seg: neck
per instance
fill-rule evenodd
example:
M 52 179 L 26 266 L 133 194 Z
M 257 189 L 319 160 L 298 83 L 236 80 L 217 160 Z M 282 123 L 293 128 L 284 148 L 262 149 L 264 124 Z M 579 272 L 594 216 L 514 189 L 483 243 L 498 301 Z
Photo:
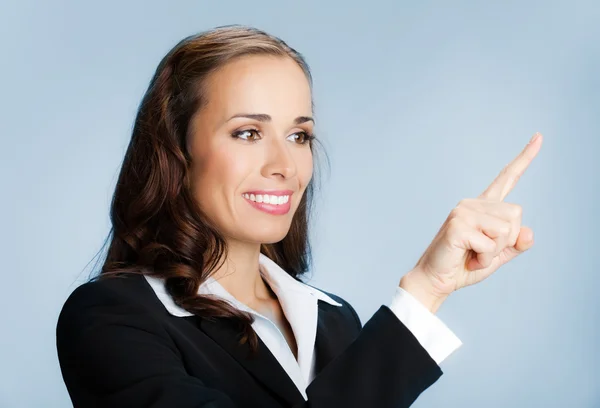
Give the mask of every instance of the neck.
M 215 279 L 233 296 L 241 302 L 249 305 L 258 302 L 268 300 L 273 298 L 273 293 L 261 276 L 259 269 L 259 264 L 260 244 L 248 243 L 231 240 L 227 242 L 228 249 L 225 261 L 211 276 Z

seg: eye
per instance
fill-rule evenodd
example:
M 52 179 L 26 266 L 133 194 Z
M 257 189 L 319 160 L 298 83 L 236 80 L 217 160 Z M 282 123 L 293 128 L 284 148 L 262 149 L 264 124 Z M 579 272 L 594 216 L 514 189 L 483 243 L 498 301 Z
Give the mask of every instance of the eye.
M 258 135 L 258 130 L 254 129 L 247 129 L 245 130 L 237 131 L 231 134 L 231 136 L 237 139 L 240 139 L 248 141 L 252 143 L 254 143 L 258 141 L 260 139 L 256 139 L 252 140 L 247 138 L 249 134 L 253 134 Z
M 247 141 L 251 143 L 256 143 L 261 138 L 258 129 L 247 129 L 238 131 L 232 133 L 231 136 L 236 139 L 241 139 Z M 301 145 L 308 144 L 315 138 L 314 133 L 303 132 L 296 132 L 288 137 L 294 137 L 294 141 Z M 254 138 L 251 136 L 254 135 Z
M 306 132 L 298 132 L 291 135 L 290 136 L 300 135 L 301 136 L 295 138 L 296 142 L 297 141 L 299 140 L 298 144 L 305 145 L 303 144 L 308 144 L 315 138 L 314 134 L 313 134 Z

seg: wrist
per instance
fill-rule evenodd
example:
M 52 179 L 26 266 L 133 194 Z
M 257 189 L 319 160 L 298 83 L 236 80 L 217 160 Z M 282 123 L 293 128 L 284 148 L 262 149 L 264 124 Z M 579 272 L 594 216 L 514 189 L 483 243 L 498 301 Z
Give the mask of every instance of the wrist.
M 415 298 L 429 310 L 430 312 L 435 314 L 439 308 L 449 295 L 436 293 L 432 285 L 423 274 L 415 270 L 411 270 L 401 278 L 399 285 L 402 289 L 406 291 Z

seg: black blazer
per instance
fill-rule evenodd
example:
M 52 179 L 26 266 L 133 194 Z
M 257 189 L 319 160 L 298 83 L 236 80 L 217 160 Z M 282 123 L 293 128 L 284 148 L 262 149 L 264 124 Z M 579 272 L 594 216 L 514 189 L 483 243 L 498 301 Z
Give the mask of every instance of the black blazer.
M 344 306 L 337 307 L 318 300 L 318 324 L 315 348 L 315 377 L 306 390 L 309 400 L 305 401 L 293 382 L 259 336 L 259 353 L 256 359 L 249 358 L 248 344 L 237 345 L 238 331 L 225 319 L 207 320 L 196 316 L 178 317 L 169 314 L 142 275 L 129 276 L 85 283 L 74 290 L 64 305 L 57 323 L 57 350 L 64 381 L 75 407 L 232 408 L 252 407 L 269 408 L 324 408 L 341 407 L 398 408 L 410 406 L 418 396 L 444 373 L 414 336 L 387 306 L 383 304 L 363 327 L 353 307 L 341 297 L 325 292 Z

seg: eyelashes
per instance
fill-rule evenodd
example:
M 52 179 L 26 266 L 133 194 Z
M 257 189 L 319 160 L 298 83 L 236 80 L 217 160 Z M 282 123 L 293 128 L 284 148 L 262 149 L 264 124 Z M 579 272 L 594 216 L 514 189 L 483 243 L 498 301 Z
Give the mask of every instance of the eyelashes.
M 251 140 L 240 137 L 246 133 L 250 133 L 252 134 L 259 135 L 259 131 L 256 129 L 246 129 L 231 133 L 231 136 L 235 139 L 240 139 L 246 141 L 250 143 L 254 143 L 258 142 L 261 138 Z M 300 132 L 295 132 L 294 135 L 302 135 L 301 141 L 297 144 L 303 145 L 306 144 L 310 144 L 316 137 L 315 132 L 311 133 L 302 131 Z M 297 141 L 301 138 L 296 138 Z

